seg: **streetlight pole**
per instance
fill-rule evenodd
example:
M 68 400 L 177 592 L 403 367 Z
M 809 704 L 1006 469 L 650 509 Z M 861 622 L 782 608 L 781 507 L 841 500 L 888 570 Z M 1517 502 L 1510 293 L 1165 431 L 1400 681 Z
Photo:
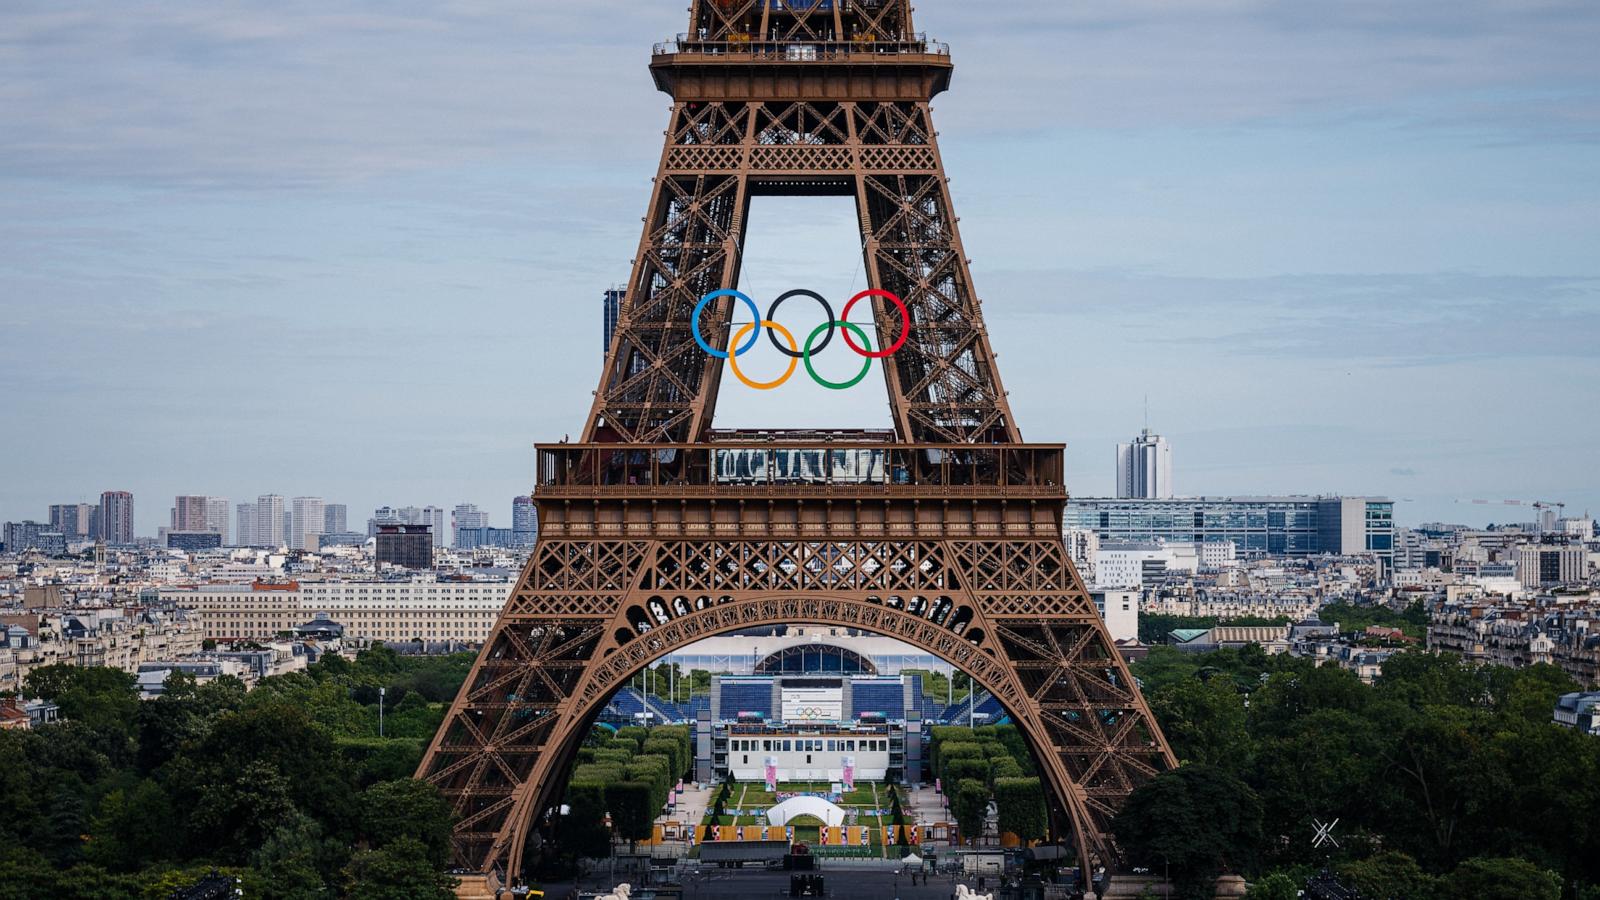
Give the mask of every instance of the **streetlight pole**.
M 380 700 L 379 707 L 379 724 L 380 738 L 384 737 L 384 710 L 386 691 L 386 687 L 379 687 Z

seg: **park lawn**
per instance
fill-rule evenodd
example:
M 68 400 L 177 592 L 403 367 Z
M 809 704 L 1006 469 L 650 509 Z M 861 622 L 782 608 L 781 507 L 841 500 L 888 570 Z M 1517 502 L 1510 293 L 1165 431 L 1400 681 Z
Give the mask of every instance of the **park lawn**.
M 747 815 L 736 816 L 726 815 L 719 817 L 714 817 L 708 813 L 702 820 L 701 824 L 709 826 L 714 825 L 765 825 L 769 824 L 765 816 Z
M 873 803 L 873 790 L 870 785 L 862 787 L 860 782 L 855 789 L 842 794 L 841 805 L 846 806 L 862 806 L 871 807 Z

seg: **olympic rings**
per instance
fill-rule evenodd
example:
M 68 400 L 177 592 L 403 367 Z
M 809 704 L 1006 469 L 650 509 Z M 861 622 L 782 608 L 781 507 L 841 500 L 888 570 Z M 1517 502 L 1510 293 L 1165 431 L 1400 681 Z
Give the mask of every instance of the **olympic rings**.
M 736 353 L 729 357 L 729 363 L 735 376 L 748 387 L 759 390 L 771 390 L 787 382 L 794 372 L 798 363 L 798 353 L 792 354 L 786 371 L 780 378 L 767 382 L 755 382 L 748 378 L 739 370 Z M 759 325 L 782 334 L 792 349 L 796 347 L 795 337 L 784 326 L 769 320 L 762 320 Z M 757 324 L 753 322 L 744 324 L 731 342 L 737 344 L 747 331 L 754 329 Z
M 857 384 L 870 372 L 871 360 L 889 357 L 903 347 L 909 337 L 911 323 L 907 306 L 898 296 L 888 290 L 874 289 L 863 290 L 851 298 L 837 318 L 827 300 L 816 292 L 803 289 L 790 290 L 774 300 L 763 318 L 755 302 L 747 295 L 734 289 L 722 289 L 706 294 L 695 306 L 691 319 L 692 336 L 699 347 L 714 358 L 728 360 L 736 377 L 747 386 L 759 390 L 771 390 L 787 382 L 794 373 L 799 361 L 804 361 L 807 372 L 816 383 L 831 390 L 844 390 Z M 872 351 L 872 341 L 861 327 L 847 320 L 857 302 L 868 297 L 883 297 L 898 310 L 902 320 L 899 336 L 891 345 L 880 351 Z M 730 341 L 730 351 L 719 350 L 711 346 L 700 331 L 700 317 L 709 303 L 724 296 L 740 300 L 750 312 L 753 320 L 740 327 Z M 812 356 L 826 348 L 832 340 L 834 328 L 844 331 L 844 340 L 851 350 L 864 359 L 863 368 L 852 378 L 843 382 L 832 382 L 820 377 L 812 363 Z M 748 378 L 740 369 L 736 359 L 754 347 L 762 329 L 768 329 L 768 338 L 776 349 L 791 360 L 787 369 L 779 378 L 766 382 L 758 382 Z M 827 321 L 812 331 L 801 349 L 790 331 L 775 322 L 781 304 L 795 295 L 816 300 L 827 316 Z M 777 339 L 781 335 L 789 346 L 785 347 Z M 861 340 L 859 345 L 852 335 Z
M 795 296 L 805 296 L 816 300 L 826 313 L 829 326 L 826 337 L 820 345 L 804 354 L 786 349 L 779 345 L 775 331 L 769 331 L 768 336 L 773 346 L 786 355 L 792 358 L 801 358 L 803 354 L 808 357 L 810 352 L 819 352 L 827 346 L 833 335 L 831 327 L 835 320 L 831 305 L 821 295 L 807 289 L 796 289 L 787 292 L 775 299 L 769 308 L 766 319 L 776 319 L 777 309 L 788 299 Z
M 910 326 L 909 313 L 903 301 L 896 295 L 886 290 L 868 289 L 857 294 L 847 303 L 841 317 L 847 321 L 851 309 L 861 298 L 872 296 L 880 296 L 886 298 L 898 308 L 902 317 L 902 329 L 898 340 L 883 351 L 874 353 L 855 346 L 847 332 L 844 341 L 857 353 L 870 358 L 884 358 L 897 352 L 905 343 L 909 335 Z
M 699 326 L 700 315 L 709 302 L 722 296 L 733 296 L 743 301 L 750 310 L 753 318 L 760 320 L 760 313 L 755 303 L 751 298 L 739 291 L 730 289 L 722 289 L 706 294 L 697 304 L 693 312 L 691 320 L 693 337 L 702 350 L 717 359 L 729 359 L 729 353 L 714 349 L 702 338 Z M 735 350 L 735 355 L 741 355 L 753 347 L 759 337 L 753 334 L 748 344 Z
M 865 358 L 861 369 L 856 376 L 847 381 L 837 383 L 828 381 L 819 376 L 812 365 L 811 358 L 813 351 L 811 344 L 820 332 L 827 331 L 831 339 L 832 332 L 829 323 L 822 323 L 807 338 L 803 360 L 808 373 L 815 382 L 825 388 L 833 390 L 842 390 L 850 388 L 859 383 L 869 372 L 872 364 L 871 358 Z M 840 327 L 848 332 L 854 332 L 870 348 L 870 342 L 863 330 L 853 323 L 846 321 L 840 323 Z

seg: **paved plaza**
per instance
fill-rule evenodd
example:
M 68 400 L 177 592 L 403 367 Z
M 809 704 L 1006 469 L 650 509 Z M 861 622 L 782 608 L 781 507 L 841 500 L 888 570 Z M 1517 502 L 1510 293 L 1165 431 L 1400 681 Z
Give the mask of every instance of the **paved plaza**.
M 947 875 L 934 876 L 930 884 L 919 875 L 917 884 L 913 886 L 910 876 L 887 868 L 870 868 L 862 866 L 834 866 L 824 868 L 815 873 L 825 877 L 826 897 L 836 900 L 948 900 L 954 895 L 955 885 L 963 883 L 974 889 L 978 886 L 975 879 L 956 880 Z M 709 870 L 685 876 L 683 883 L 683 900 L 755 900 L 759 898 L 788 898 L 790 873 L 752 869 Z M 578 896 L 572 886 L 547 886 L 547 900 L 562 900 Z M 583 891 L 590 892 L 611 887 L 610 882 L 588 878 L 583 884 Z M 991 878 L 985 889 L 992 890 L 994 886 Z

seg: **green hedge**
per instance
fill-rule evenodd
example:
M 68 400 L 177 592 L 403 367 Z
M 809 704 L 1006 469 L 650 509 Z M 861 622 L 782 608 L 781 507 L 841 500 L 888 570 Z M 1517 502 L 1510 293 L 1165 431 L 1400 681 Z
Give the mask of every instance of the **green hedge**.
M 687 769 L 689 761 L 686 757 L 686 749 L 681 741 L 668 737 L 657 737 L 653 736 L 643 744 L 643 752 L 647 755 L 658 755 L 666 757 L 669 762 L 669 770 L 674 780 L 682 776 Z
M 941 776 L 945 783 L 950 784 L 958 783 L 965 779 L 972 779 L 986 784 L 990 777 L 990 769 L 988 763 L 982 759 L 961 758 L 947 760 Z
M 1041 781 L 1037 778 L 996 777 L 994 787 L 994 796 L 997 808 L 999 827 L 1002 832 L 1012 832 L 1024 841 L 1044 839 L 1047 832 L 1047 813 Z

